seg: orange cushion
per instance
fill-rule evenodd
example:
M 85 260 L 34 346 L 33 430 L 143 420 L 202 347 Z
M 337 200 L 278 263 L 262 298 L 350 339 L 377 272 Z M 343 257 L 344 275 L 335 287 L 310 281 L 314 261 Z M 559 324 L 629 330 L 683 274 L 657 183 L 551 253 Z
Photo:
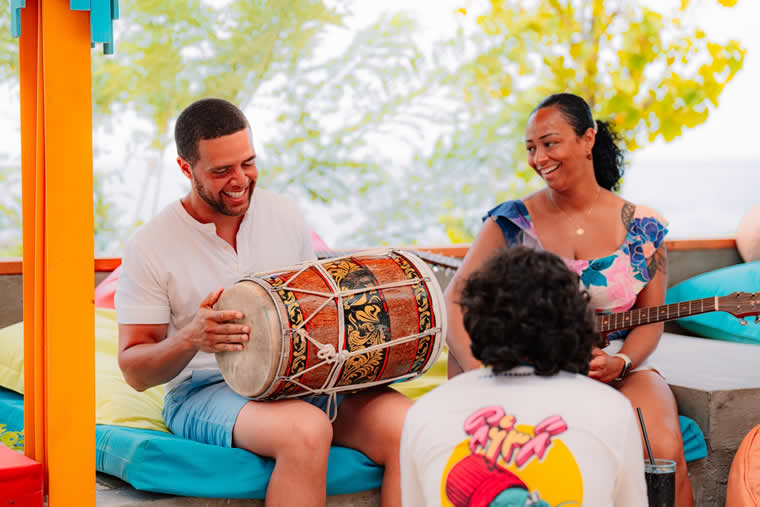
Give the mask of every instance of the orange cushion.
M 726 507 L 739 507 L 760 506 L 760 425 L 753 428 L 744 438 L 733 460 L 729 474 L 726 495 Z

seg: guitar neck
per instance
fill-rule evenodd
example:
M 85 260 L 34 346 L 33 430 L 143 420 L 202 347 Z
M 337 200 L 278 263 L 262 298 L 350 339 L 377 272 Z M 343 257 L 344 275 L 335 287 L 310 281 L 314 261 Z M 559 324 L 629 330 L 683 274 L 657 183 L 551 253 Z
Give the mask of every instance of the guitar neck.
M 602 334 L 648 324 L 678 319 L 690 316 L 719 310 L 718 297 L 711 297 L 653 307 L 637 309 L 625 312 L 610 314 L 601 314 L 596 316 L 598 329 Z
M 429 264 L 452 270 L 457 270 L 461 265 L 462 261 L 457 258 L 406 248 L 401 251 L 406 251 L 416 255 Z M 314 252 L 318 259 L 323 259 L 340 256 L 366 253 L 367 250 L 329 250 L 327 251 L 322 250 Z

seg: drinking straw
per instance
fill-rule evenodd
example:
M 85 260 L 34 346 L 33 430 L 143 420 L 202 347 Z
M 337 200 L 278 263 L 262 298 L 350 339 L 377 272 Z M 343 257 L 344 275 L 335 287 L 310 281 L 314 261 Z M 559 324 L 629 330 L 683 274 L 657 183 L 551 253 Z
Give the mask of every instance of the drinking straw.
M 647 449 L 649 457 L 650 464 L 654 466 L 655 464 L 653 456 L 645 425 L 640 407 L 636 408 L 643 435 Z

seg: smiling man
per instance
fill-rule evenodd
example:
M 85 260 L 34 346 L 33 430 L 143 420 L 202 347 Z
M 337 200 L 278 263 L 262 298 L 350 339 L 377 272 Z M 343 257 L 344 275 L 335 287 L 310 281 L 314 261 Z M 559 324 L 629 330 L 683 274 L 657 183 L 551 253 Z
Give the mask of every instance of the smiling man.
M 327 396 L 259 402 L 240 396 L 227 386 L 216 364 L 214 352 L 241 350 L 249 338 L 250 328 L 229 321 L 242 318 L 245 309 L 218 311 L 212 307 L 226 287 L 248 274 L 281 268 L 314 259 L 310 231 L 293 200 L 256 187 L 258 171 L 250 126 L 242 112 L 235 105 L 221 99 L 204 99 L 190 105 L 178 118 L 175 129 L 179 168 L 191 182 L 191 192 L 174 202 L 134 233 L 127 244 L 115 300 L 119 325 L 119 363 L 126 381 L 137 390 L 168 383 L 163 416 L 172 433 L 204 443 L 239 448 L 275 459 L 276 464 L 269 483 L 266 500 L 268 505 L 324 505 L 328 453 L 332 443 L 360 450 L 378 464 L 386 466 L 381 495 L 384 505 L 400 505 L 399 444 L 403 420 L 412 401 L 388 388 L 369 390 L 344 398 L 332 424 L 326 413 Z

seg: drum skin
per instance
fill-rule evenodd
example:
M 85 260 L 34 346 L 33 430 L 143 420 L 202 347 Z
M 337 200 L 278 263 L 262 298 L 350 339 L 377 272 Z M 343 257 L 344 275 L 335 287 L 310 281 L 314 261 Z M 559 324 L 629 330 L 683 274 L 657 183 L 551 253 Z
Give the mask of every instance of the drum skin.
M 214 308 L 241 311 L 245 316 L 240 322 L 250 326 L 251 338 L 242 351 L 217 353 L 217 361 L 225 379 L 232 389 L 244 396 L 255 399 L 270 399 L 352 390 L 414 377 L 426 371 L 436 360 L 442 348 L 446 325 L 443 297 L 436 279 L 429 267 L 412 253 L 397 251 L 386 251 L 317 261 L 254 276 L 240 281 L 224 291 Z M 343 361 L 325 362 L 325 352 L 319 357 L 320 345 L 327 346 L 329 350 L 355 352 Z M 428 335 L 409 339 L 413 336 L 424 333 Z M 363 353 L 369 347 L 376 347 Z

